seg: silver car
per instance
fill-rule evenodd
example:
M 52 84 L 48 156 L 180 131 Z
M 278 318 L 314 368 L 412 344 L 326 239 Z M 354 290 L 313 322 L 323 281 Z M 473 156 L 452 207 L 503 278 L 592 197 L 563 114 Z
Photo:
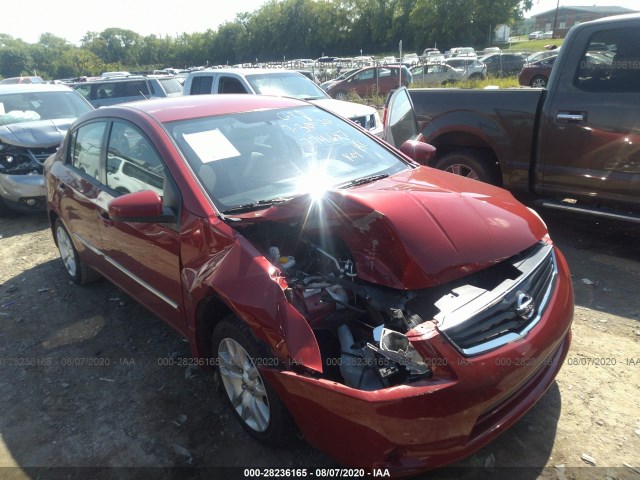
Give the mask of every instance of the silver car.
M 68 129 L 77 117 L 94 108 L 78 93 L 66 86 L 47 84 L 16 84 L 14 85 L 0 85 L 0 214 L 6 213 L 10 210 L 23 211 L 43 210 L 45 198 L 44 182 L 42 174 L 44 161 L 56 151 Z

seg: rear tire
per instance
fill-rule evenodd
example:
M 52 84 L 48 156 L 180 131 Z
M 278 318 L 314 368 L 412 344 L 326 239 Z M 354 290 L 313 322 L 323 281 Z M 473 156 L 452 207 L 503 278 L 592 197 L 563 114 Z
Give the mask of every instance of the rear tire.
M 277 365 L 277 360 L 267 353 L 251 332 L 248 326 L 234 315 L 230 315 L 217 324 L 212 335 L 212 350 L 215 361 L 216 371 L 220 378 L 220 388 L 234 414 L 245 430 L 256 439 L 271 446 L 281 446 L 291 441 L 294 431 L 293 422 L 286 408 L 270 385 L 262 378 L 257 366 L 272 367 Z
M 54 227 L 55 237 L 60 254 L 62 260 L 68 275 L 73 282 L 79 285 L 87 284 L 98 280 L 101 278 L 100 274 L 81 261 L 69 234 L 60 219 L 56 219 Z
M 490 160 L 474 150 L 467 149 L 454 151 L 446 154 L 437 161 L 435 165 L 436 168 L 468 178 L 496 185 L 499 183 L 496 168 L 491 165 Z

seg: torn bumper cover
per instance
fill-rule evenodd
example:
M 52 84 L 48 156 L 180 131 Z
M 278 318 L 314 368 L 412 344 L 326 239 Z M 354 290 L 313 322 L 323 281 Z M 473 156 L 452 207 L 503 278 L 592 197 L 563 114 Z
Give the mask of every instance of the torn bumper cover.
M 508 428 L 526 413 L 544 394 L 553 382 L 568 352 L 571 338 L 570 326 L 573 313 L 573 291 L 565 259 L 556 248 L 558 276 L 548 307 L 535 326 L 523 337 L 491 351 L 471 356 L 465 355 L 433 324 L 422 324 L 406 334 L 433 371 L 433 376 L 425 379 L 376 391 L 363 391 L 324 379 L 305 377 L 290 371 L 263 370 L 263 374 L 279 393 L 307 441 L 345 465 L 364 468 L 388 468 L 396 474 L 409 474 L 444 465 L 465 457 L 482 447 Z

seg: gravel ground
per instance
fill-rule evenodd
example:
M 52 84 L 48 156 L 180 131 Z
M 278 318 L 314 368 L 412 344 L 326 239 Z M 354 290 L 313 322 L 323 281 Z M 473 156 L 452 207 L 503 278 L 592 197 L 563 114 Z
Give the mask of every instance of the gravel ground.
M 206 474 L 206 478 L 244 477 L 241 470 L 219 470 L 223 467 L 323 468 L 336 467 L 332 461 L 297 438 L 287 449 L 272 449 L 258 444 L 244 433 L 213 388 L 212 377 L 188 366 L 188 346 L 174 331 L 105 280 L 82 288 L 68 281 L 44 216 L 17 216 L 0 220 L 0 477 L 11 478 L 116 478 L 165 477 Z M 640 226 L 603 221 L 543 211 L 553 238 L 567 256 L 574 280 L 576 303 L 572 348 L 558 377 L 546 395 L 521 421 L 485 448 L 450 468 L 430 472 L 426 478 L 587 478 L 640 479 Z M 93 467 L 99 470 L 83 470 L 76 467 Z

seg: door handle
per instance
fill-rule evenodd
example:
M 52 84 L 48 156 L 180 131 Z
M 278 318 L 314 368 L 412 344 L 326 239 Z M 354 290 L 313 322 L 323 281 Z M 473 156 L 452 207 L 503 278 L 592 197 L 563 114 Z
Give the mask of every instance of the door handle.
M 586 114 L 582 112 L 560 112 L 556 115 L 556 119 L 558 123 L 583 123 L 586 119 Z
M 104 211 L 99 214 L 100 219 L 105 226 L 113 226 L 113 221 L 110 217 L 108 213 L 109 212 Z

